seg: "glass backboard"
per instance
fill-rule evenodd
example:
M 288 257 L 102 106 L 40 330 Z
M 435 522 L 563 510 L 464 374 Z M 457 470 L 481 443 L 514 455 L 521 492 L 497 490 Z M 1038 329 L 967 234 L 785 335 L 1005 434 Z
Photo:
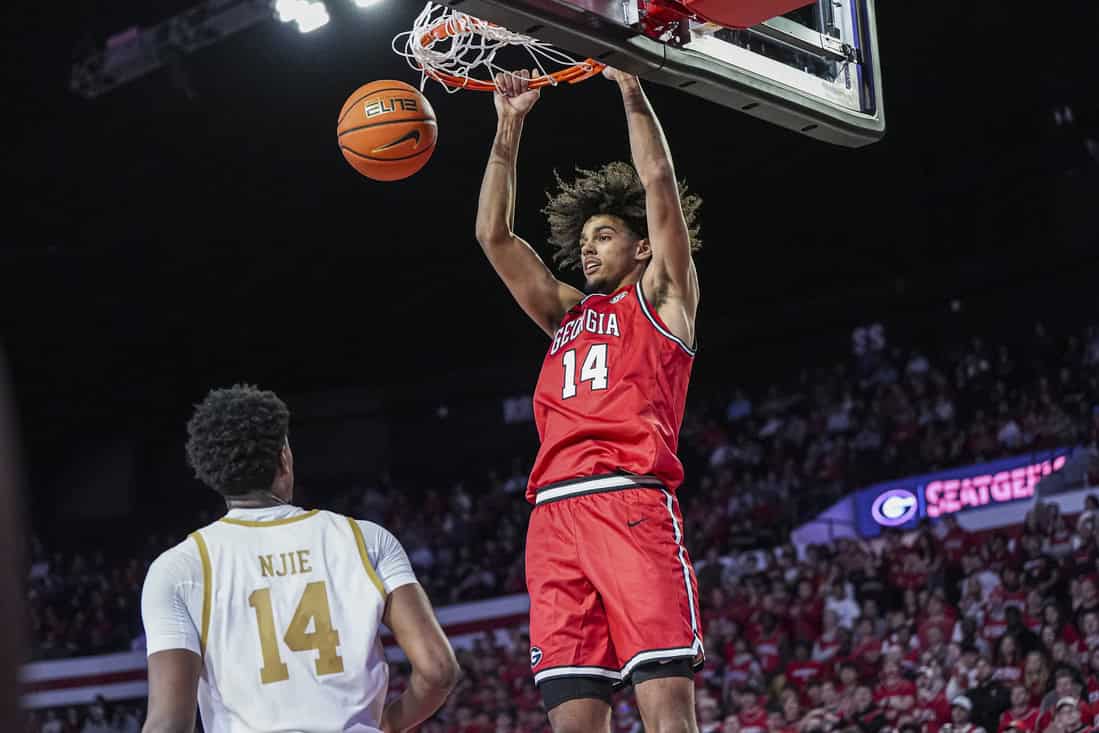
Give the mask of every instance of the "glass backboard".
M 883 137 L 885 126 L 873 0 L 766 0 L 498 0 L 441 0 L 457 10 L 551 43 L 575 54 L 590 57 L 664 85 L 670 86 L 828 143 L 858 148 Z M 786 12 L 769 18 L 767 7 Z

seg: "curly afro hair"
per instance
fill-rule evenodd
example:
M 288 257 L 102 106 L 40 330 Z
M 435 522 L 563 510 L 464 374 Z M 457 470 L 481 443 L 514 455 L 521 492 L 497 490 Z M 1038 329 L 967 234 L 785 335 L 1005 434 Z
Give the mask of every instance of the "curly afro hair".
M 211 390 L 196 409 L 187 426 L 189 437 L 186 446 L 188 462 L 199 480 L 225 497 L 271 488 L 279 463 L 281 451 L 287 438 L 290 413 L 285 403 L 272 392 L 260 390 L 253 385 L 236 385 L 230 388 Z
M 554 261 L 565 269 L 580 269 L 580 239 L 584 224 L 592 217 L 600 214 L 617 216 L 625 222 L 636 235 L 643 238 L 648 236 L 645 202 L 645 191 L 637 171 L 628 163 L 619 161 L 609 163 L 598 170 L 576 169 L 576 179 L 565 182 L 555 170 L 557 193 L 547 193 L 548 202 L 541 212 L 547 217 L 550 229 L 549 241 L 554 247 Z M 692 252 L 701 247 L 697 217 L 702 201 L 697 195 L 688 194 L 686 183 L 682 180 L 679 184 L 680 203 L 688 228 Z

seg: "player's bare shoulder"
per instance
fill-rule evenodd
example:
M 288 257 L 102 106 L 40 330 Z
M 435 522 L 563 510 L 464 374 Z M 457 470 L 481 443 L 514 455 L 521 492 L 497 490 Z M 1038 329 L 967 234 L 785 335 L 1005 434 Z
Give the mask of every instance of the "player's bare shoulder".
M 697 272 L 692 258 L 689 267 L 688 278 L 685 286 L 680 286 L 656 263 L 646 268 L 641 280 L 642 289 L 649 306 L 653 308 L 667 327 L 674 335 L 689 345 L 695 342 L 695 323 L 700 296 Z

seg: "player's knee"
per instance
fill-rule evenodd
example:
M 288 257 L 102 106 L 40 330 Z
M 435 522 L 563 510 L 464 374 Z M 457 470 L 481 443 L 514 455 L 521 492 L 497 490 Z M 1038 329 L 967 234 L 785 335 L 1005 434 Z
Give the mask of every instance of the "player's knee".
M 675 697 L 666 699 L 664 704 L 658 706 L 648 705 L 646 709 L 642 711 L 642 715 L 646 733 L 699 733 L 694 713 L 693 704 L 689 701 Z
M 543 683 L 540 688 L 545 702 L 551 727 L 554 733 L 610 733 L 611 712 L 610 701 L 613 690 L 609 681 L 600 679 L 580 678 L 560 678 Z
M 686 715 L 677 711 L 673 713 L 658 715 L 655 721 L 645 721 L 645 733 L 698 733 L 698 728 L 691 713 Z
M 588 722 L 582 721 L 575 719 L 570 719 L 551 723 L 552 733 L 589 733 L 593 730 Z
M 698 733 L 694 707 L 694 687 L 691 660 L 677 660 L 669 663 L 644 665 L 633 672 L 633 681 L 646 732 L 651 733 Z
M 565 715 L 553 715 L 552 710 L 550 716 L 551 730 L 555 733 L 610 733 L 610 717 L 608 709 L 607 714 Z

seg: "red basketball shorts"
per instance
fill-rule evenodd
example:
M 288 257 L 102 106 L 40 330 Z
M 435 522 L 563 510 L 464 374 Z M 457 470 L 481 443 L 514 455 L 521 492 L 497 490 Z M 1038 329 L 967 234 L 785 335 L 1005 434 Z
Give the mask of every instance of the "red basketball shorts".
M 652 476 L 612 475 L 568 481 L 540 489 L 526 538 L 526 579 L 531 602 L 530 618 L 531 662 L 536 684 L 560 677 L 598 677 L 624 686 L 638 665 L 687 658 L 701 667 L 703 650 L 696 578 L 683 541 L 683 521 L 676 498 Z

